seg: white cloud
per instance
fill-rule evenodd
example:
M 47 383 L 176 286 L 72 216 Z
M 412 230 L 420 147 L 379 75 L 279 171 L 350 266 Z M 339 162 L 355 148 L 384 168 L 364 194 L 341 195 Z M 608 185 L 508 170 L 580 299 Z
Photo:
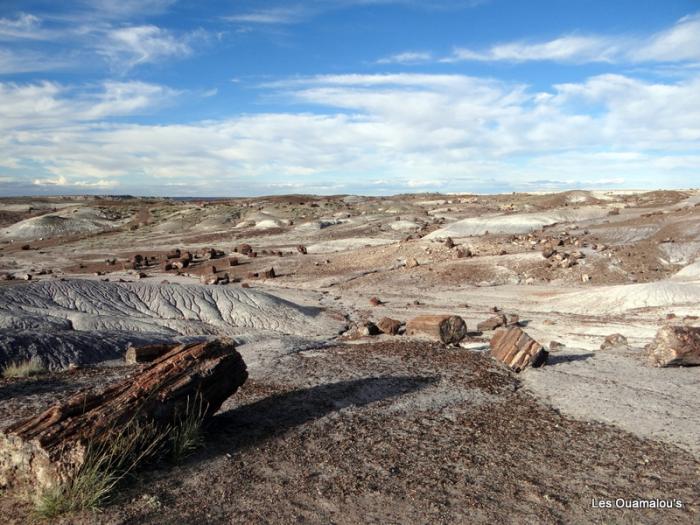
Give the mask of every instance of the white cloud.
M 279 180 L 310 191 L 376 191 L 378 180 L 386 181 L 379 190 L 389 192 L 428 187 L 430 181 L 443 191 L 528 189 L 546 187 L 623 185 L 649 187 L 684 183 L 689 187 L 700 169 L 700 77 L 675 81 L 651 82 L 620 75 L 598 75 L 580 83 L 559 84 L 546 93 L 535 92 L 522 85 L 458 75 L 397 74 L 393 75 L 326 75 L 293 79 L 266 86 L 278 95 L 316 108 L 317 113 L 295 112 L 234 115 L 211 121 L 161 125 L 110 122 L 108 117 L 148 110 L 162 96 L 164 88 L 142 83 L 106 84 L 98 91 L 83 92 L 56 84 L 0 85 L 0 156 L 13 166 L 13 177 L 23 166 L 32 165 L 32 179 L 54 181 L 64 177 L 67 184 L 118 182 L 120 189 L 151 188 L 162 193 L 179 187 L 200 195 L 284 191 Z
M 548 60 L 566 62 L 613 62 L 619 54 L 620 44 L 614 40 L 595 36 L 580 36 L 570 35 L 539 43 L 515 42 L 496 45 L 485 51 L 479 52 L 462 48 L 456 48 L 450 56 L 440 60 L 444 62 L 469 61 L 505 61 L 516 62 Z
M 148 113 L 173 99 L 178 93 L 166 87 L 136 81 L 128 82 L 117 82 L 111 81 L 105 83 L 97 90 L 79 90 L 51 82 L 46 82 L 31 84 L 0 83 L 0 129 L 5 133 L 20 133 L 25 130 L 70 127 L 79 122 L 122 116 Z
M 192 50 L 185 38 L 178 38 L 167 30 L 151 25 L 133 26 L 109 30 L 106 34 L 106 40 L 100 47 L 99 52 L 105 56 L 115 65 L 128 69 L 141 64 L 156 62 L 162 59 L 174 57 L 184 57 L 190 55 Z
M 223 19 L 233 22 L 255 24 L 263 24 L 267 25 L 274 24 L 290 24 L 297 23 L 306 18 L 311 12 L 309 9 L 302 6 L 296 6 L 292 7 L 277 7 L 252 11 L 228 16 Z
M 0 18 L 0 40 L 11 40 L 30 39 L 28 40 L 43 39 L 46 35 L 40 29 L 40 19 L 32 14 L 21 13 L 15 19 L 7 18 Z
M 682 18 L 673 27 L 654 35 L 637 48 L 629 50 L 629 57 L 636 62 L 654 61 L 668 62 L 685 61 L 700 61 L 700 14 Z
M 432 54 L 427 52 L 408 51 L 401 53 L 395 54 L 375 61 L 379 64 L 417 64 L 427 62 L 432 59 Z
M 458 47 L 450 55 L 439 60 L 442 62 L 477 61 L 505 61 L 510 62 L 549 61 L 579 63 L 594 62 L 625 63 L 700 61 L 700 14 L 683 17 L 670 28 L 646 37 L 591 35 L 564 35 L 551 40 L 540 42 L 519 41 L 502 43 L 480 50 Z
M 32 183 L 33 185 L 42 186 L 65 186 L 69 181 L 63 176 L 59 176 L 54 179 L 34 179 Z

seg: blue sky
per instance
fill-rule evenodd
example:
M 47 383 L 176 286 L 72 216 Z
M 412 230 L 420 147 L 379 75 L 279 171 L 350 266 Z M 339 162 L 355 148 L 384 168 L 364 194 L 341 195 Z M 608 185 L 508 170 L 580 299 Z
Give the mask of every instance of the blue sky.
M 46 0 L 3 0 L 0 4 L 0 195 L 114 193 L 143 195 L 220 196 L 290 193 L 344 193 L 387 194 L 411 191 L 496 192 L 594 188 L 680 188 L 700 185 L 700 2 L 674 0 L 558 1 L 454 0 L 312 0 L 292 2 L 161 0 L 77 0 L 69 3 Z

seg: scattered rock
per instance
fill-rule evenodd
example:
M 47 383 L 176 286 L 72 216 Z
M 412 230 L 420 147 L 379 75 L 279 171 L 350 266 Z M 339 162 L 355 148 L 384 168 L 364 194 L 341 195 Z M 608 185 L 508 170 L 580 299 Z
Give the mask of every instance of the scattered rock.
M 445 246 L 449 249 L 450 249 L 454 248 L 455 244 L 452 238 L 451 237 L 447 237 L 445 241 Z
M 300 244 L 296 246 L 297 252 L 299 252 L 301 254 L 307 254 L 307 250 L 305 246 Z
M 415 257 L 411 257 L 407 259 L 406 263 L 406 267 L 409 268 L 413 268 L 419 266 L 419 264 L 416 258 Z
M 491 331 L 497 328 L 505 325 L 507 321 L 506 316 L 501 314 L 501 315 L 494 316 L 482 322 L 477 325 L 477 330 L 482 332 L 485 331 Z
M 566 347 L 565 346 L 564 344 L 558 341 L 552 340 L 549 345 L 549 351 L 552 352 L 557 352 L 562 350 Z
M 261 275 L 264 278 L 275 278 L 276 276 L 275 270 L 272 266 L 269 270 L 264 270 Z
M 400 328 L 402 323 L 398 320 L 387 317 L 384 317 L 376 324 L 380 331 L 386 334 L 394 335 L 398 334 Z
M 363 321 L 354 324 L 346 333 L 346 337 L 352 339 L 363 337 L 367 337 L 374 336 L 378 335 L 380 332 L 379 328 L 373 322 L 369 321 Z
M 700 365 L 700 327 L 694 327 L 679 325 L 668 325 L 661 328 L 657 333 L 655 338 L 651 344 L 647 346 L 647 353 L 650 361 L 653 365 L 661 367 Z
M 548 353 L 544 348 L 521 329 L 517 327 L 498 329 L 491 339 L 490 348 L 490 355 L 508 366 L 516 372 L 519 372 L 528 366 L 537 367 L 541 366 L 546 363 Z
M 618 333 L 608 335 L 600 346 L 600 350 L 609 350 L 613 348 L 629 347 L 628 341 L 626 337 Z
M 237 257 L 230 257 L 229 260 L 229 265 L 232 266 L 237 266 L 239 263 L 239 261 Z

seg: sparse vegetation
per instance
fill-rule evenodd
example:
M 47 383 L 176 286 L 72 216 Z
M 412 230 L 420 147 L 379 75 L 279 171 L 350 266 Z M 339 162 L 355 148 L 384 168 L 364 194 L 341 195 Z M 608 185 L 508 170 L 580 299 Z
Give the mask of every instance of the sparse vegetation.
M 202 423 L 207 410 L 199 396 L 192 402 L 188 401 L 186 408 L 174 424 L 163 429 L 152 423 L 143 423 L 134 419 L 123 428 L 110 433 L 110 439 L 96 443 L 90 443 L 87 448 L 84 462 L 69 480 L 62 485 L 45 490 L 36 498 L 35 511 L 41 517 L 50 519 L 66 513 L 98 509 L 110 500 L 119 484 L 125 477 L 146 461 L 161 454 L 167 454 L 175 461 L 180 461 L 203 443 Z
M 198 396 L 191 404 L 189 398 L 185 411 L 180 417 L 169 433 L 170 455 L 174 462 L 179 462 L 188 455 L 203 444 L 204 439 L 203 430 L 203 424 L 206 413 L 206 408 L 203 404 L 202 396 Z
M 23 378 L 38 375 L 46 372 L 47 370 L 43 364 L 37 359 L 32 359 L 28 360 L 15 362 L 8 364 L 3 370 L 1 375 L 5 378 Z

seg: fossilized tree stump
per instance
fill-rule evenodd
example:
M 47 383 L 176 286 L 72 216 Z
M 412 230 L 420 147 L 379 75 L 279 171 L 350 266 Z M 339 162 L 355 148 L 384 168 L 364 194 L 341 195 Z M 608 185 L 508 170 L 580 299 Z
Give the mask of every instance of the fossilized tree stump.
M 413 318 L 406 324 L 406 334 L 410 336 L 423 334 L 447 344 L 455 344 L 460 342 L 467 334 L 467 327 L 463 319 L 459 316 L 441 315 L 426 315 Z
M 178 418 L 195 399 L 200 398 L 204 417 L 212 416 L 220 407 L 248 378 L 245 363 L 230 339 L 177 345 L 127 379 L 111 384 L 101 391 L 80 392 L 34 417 L 15 423 L 0 433 L 0 487 L 27 483 L 41 487 L 50 487 L 65 480 L 83 463 L 89 443 L 100 443 L 134 421 L 149 422 L 164 428 Z

